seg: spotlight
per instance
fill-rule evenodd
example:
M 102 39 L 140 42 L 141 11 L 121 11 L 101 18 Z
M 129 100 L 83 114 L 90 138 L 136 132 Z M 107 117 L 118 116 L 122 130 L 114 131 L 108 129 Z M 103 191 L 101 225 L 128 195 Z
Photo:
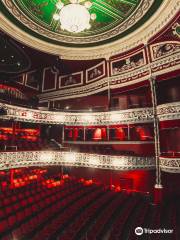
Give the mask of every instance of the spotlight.
M 93 5 L 92 4 L 90 1 L 86 1 L 88 2 L 85 2 L 84 6 L 88 9 L 89 8 Z
M 58 21 L 60 17 L 59 14 L 54 14 L 53 17 L 53 19 L 57 21 L 57 19 Z
M 91 19 L 94 20 L 96 19 L 96 14 L 94 13 L 92 14 L 91 15 Z

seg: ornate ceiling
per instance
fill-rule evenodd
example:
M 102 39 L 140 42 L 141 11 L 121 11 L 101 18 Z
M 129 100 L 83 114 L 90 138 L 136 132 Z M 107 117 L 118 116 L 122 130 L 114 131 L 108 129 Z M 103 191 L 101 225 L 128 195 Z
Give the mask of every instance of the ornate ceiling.
M 90 22 L 91 28 L 80 33 L 71 33 L 61 29 L 59 22 L 53 19 L 53 15 L 59 11 L 56 6 L 58 0 L 2 0 L 0 4 L 2 20 L 0 23 L 0 27 L 5 31 L 9 33 L 19 40 L 44 51 L 59 55 L 64 58 L 75 59 L 90 59 L 110 56 L 115 52 L 121 51 L 125 47 L 123 41 L 128 38 L 129 40 L 125 42 L 126 47 L 132 47 L 132 34 L 136 34 L 133 40 L 136 44 L 138 43 L 137 38 L 144 35 L 138 35 L 138 31 L 144 29 L 143 34 L 148 30 L 148 28 L 144 28 L 146 25 L 154 31 L 159 30 L 155 28 L 152 29 L 151 20 L 156 20 L 154 23 L 164 25 L 165 21 L 164 17 L 166 8 L 166 19 L 169 10 L 178 11 L 174 8 L 179 0 L 95 0 L 91 0 L 92 4 L 89 10 L 90 13 L 96 13 L 96 19 Z M 65 6 L 70 3 L 68 0 L 62 0 Z M 87 1 L 80 0 L 80 4 L 83 4 Z M 148 31 L 143 39 L 147 38 Z
M 89 11 L 91 13 L 95 13 L 97 17 L 96 17 L 95 21 L 91 21 L 91 28 L 80 33 L 72 33 L 64 31 L 60 28 L 60 22 L 53 19 L 53 14 L 60 12 L 56 7 L 57 0 L 13 0 L 15 6 L 28 18 L 30 22 L 26 24 L 29 28 L 28 24 L 31 22 L 39 26 L 37 30 L 40 34 L 50 38 L 54 38 L 58 41 L 81 44 L 85 43 L 86 44 L 104 40 L 109 39 L 123 31 L 129 28 L 139 19 L 146 13 L 154 1 L 138 0 L 107 0 L 109 1 L 101 0 L 92 0 L 92 6 Z M 65 5 L 69 4 L 69 0 L 61 0 Z M 80 0 L 82 5 L 87 0 Z M 125 24 L 126 19 L 131 19 L 131 22 L 129 21 Z M 132 16 L 135 16 L 133 20 L 132 21 Z M 43 32 L 39 30 L 43 28 Z

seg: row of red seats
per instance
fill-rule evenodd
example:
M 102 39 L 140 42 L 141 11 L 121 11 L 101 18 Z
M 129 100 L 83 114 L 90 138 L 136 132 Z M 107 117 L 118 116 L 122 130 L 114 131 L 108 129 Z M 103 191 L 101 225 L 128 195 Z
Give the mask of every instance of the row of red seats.
M 78 216 L 72 223 L 69 227 L 68 225 L 68 231 L 66 231 L 62 234 L 57 234 L 54 236 L 52 236 L 56 238 L 54 239 L 62 239 L 66 240 L 75 238 L 79 231 L 86 225 L 89 220 L 89 219 L 94 218 L 95 215 L 100 212 L 99 210 L 103 211 L 110 203 L 110 202 L 114 202 L 114 197 L 115 199 L 116 194 L 112 192 L 106 192 L 102 197 L 93 202 L 94 203 L 87 208 L 80 214 Z
M 7 197 L 8 196 L 4 197 L 2 193 L 0 200 L 0 205 L 2 208 L 0 211 L 0 217 L 4 215 L 1 214 L 2 213 L 7 209 L 17 210 L 17 209 L 22 207 L 26 205 L 25 202 L 28 203 L 28 201 L 33 203 L 33 201 L 39 200 L 42 198 L 61 191 L 66 191 L 65 186 L 67 186 L 68 185 L 63 185 L 57 188 L 53 189 L 50 190 L 41 188 L 35 190 L 27 191 L 29 190 L 22 192 L 24 193 L 18 193 L 18 194 Z M 7 213 L 10 213 L 12 211 L 8 210 L 7 211 Z M 73 190 L 75 187 L 76 186 L 73 186 Z M 70 189 L 69 186 L 68 189 Z
M 64 192 L 68 191 L 70 188 L 65 189 L 65 186 L 62 187 L 62 186 L 57 189 L 53 189 L 51 190 L 47 189 L 47 190 L 44 189 L 32 191 L 25 191 L 22 195 L 22 193 L 17 194 L 13 196 L 11 196 L 4 198 L 3 198 L 2 194 L 1 197 L 0 201 L 1 207 L 0 212 L 4 212 L 4 216 L 2 213 L 1 216 L 2 217 L 6 217 L 9 213 L 13 214 L 15 212 L 8 209 L 16 210 L 25 206 L 32 202 L 33 204 L 35 201 L 39 201 L 43 198 L 45 198 L 52 195 L 53 194 L 59 193 L 63 191 Z M 75 187 L 76 186 L 73 186 L 73 190 Z
M 129 237 L 132 240 L 138 240 L 139 238 L 139 236 L 134 233 L 136 232 L 134 232 L 136 228 L 136 227 L 143 226 L 143 224 L 147 215 L 149 208 L 149 203 L 147 202 L 145 202 L 141 204 L 141 209 L 139 210 L 137 216 L 136 214 L 136 219 L 131 226 Z
M 81 210 L 87 208 L 90 203 L 94 201 L 99 197 L 102 195 L 103 191 L 102 189 L 98 189 L 94 192 L 92 192 L 87 195 L 82 196 L 84 197 L 79 198 L 79 200 L 73 203 L 67 210 L 61 213 L 63 214 L 58 214 L 55 218 L 54 216 L 52 220 L 48 225 L 44 225 L 44 227 L 41 232 L 37 232 L 36 236 L 32 238 L 35 240 L 40 238 L 43 239 L 49 238 L 56 239 L 55 235 L 57 230 L 59 231 L 59 229 L 62 230 L 62 229 L 65 225 L 70 224 L 72 220 L 75 216 L 78 218 L 79 218 Z M 67 227 L 68 231 L 65 232 L 69 232 L 69 227 Z M 81 223 L 82 225 L 82 220 Z
M 127 199 L 127 195 L 122 194 L 118 194 L 120 195 L 112 201 L 111 202 L 105 209 L 98 217 L 96 221 L 96 222 L 87 233 L 87 235 L 88 239 L 95 240 L 100 238 L 99 236 L 102 230 L 105 225 L 110 219 L 112 215 L 121 204 Z
M 90 189 L 86 190 L 81 188 L 76 191 L 68 195 L 67 194 L 63 196 L 62 196 L 58 194 L 55 196 L 55 199 L 50 198 L 49 201 L 51 203 L 45 204 L 42 211 L 38 211 L 40 207 L 42 210 L 42 206 L 38 206 L 36 207 L 38 208 L 33 211 L 33 216 L 25 222 L 21 222 L 23 223 L 14 231 L 13 230 L 13 235 L 18 239 L 22 238 L 27 239 L 33 239 L 32 234 L 37 230 L 35 229 L 40 228 L 37 231 L 39 235 L 40 230 L 42 227 L 43 222 L 50 222 L 50 218 L 54 217 L 54 215 L 58 213 L 59 215 L 59 211 L 63 209 L 66 212 L 73 203 L 78 199 L 82 197 L 84 193 L 88 194 L 90 190 Z M 92 187 L 91 190 L 92 192 Z M 42 202 L 41 205 L 43 204 Z M 46 238 L 41 238 L 44 239 Z
M 11 140 L 6 140 L 8 141 L 1 140 L 0 143 L 0 147 L 1 151 L 5 150 L 5 146 L 6 146 L 6 150 L 15 150 L 15 147 L 17 147 L 17 150 L 44 150 L 42 149 L 51 150 L 52 148 L 52 147 L 47 141 L 39 139 L 38 141 L 32 141 L 17 139 L 13 140 L 15 141 Z
M 134 198 L 129 198 L 127 203 L 124 207 L 123 210 L 117 219 L 115 223 L 111 232 L 110 239 L 111 240 L 120 239 L 120 237 L 122 234 L 123 229 L 126 222 L 132 211 L 139 202 L 140 204 L 140 198 L 141 197 L 137 196 Z
M 4 209 L 4 214 L 0 222 L 0 235 L 7 233 L 6 231 L 9 230 L 8 232 L 10 232 L 12 225 L 13 227 L 13 225 L 15 221 L 17 226 L 18 222 L 21 226 L 27 219 L 28 218 L 33 218 L 33 217 L 35 213 L 37 214 L 44 210 L 50 204 L 54 203 L 55 204 L 57 200 L 59 200 L 64 197 L 66 200 L 66 196 L 69 194 L 70 196 L 74 194 L 76 195 L 76 191 L 80 191 L 82 187 L 81 185 L 76 185 L 72 188 L 64 188 L 61 194 L 61 191 L 50 191 L 52 190 L 42 191 L 40 195 L 40 193 L 35 195 L 36 196 L 30 196 L 24 201 L 17 202 L 17 204 L 19 204 L 18 210 L 13 208 L 14 205 L 11 205 Z M 8 209 L 9 207 L 10 211 Z

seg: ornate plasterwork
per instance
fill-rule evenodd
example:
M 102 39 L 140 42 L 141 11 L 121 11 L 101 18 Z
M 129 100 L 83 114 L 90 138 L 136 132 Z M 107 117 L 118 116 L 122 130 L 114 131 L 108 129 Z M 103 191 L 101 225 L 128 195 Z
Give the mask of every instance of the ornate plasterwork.
M 177 70 L 179 70 L 180 62 L 180 52 L 174 54 L 173 55 L 167 56 L 152 63 L 151 64 L 152 74 L 157 75 L 163 74 L 166 73 Z
M 127 30 L 139 21 L 148 11 L 154 2 L 154 0 L 141 0 L 141 2 L 138 7 L 134 10 L 133 14 L 119 25 L 107 31 L 100 34 L 76 37 L 78 36 L 74 35 L 63 34 L 63 32 L 55 32 L 47 29 L 47 27 L 43 27 L 39 24 L 34 21 L 33 22 L 31 18 L 29 18 L 25 12 L 23 12 L 15 2 L 11 0 L 2 0 L 2 1 L 6 7 L 19 21 L 32 30 L 45 37 L 51 39 L 53 39 L 61 43 L 63 42 L 72 44 L 73 43 L 77 44 L 94 43 L 109 39 L 120 34 L 121 33 Z
M 59 89 L 67 88 L 71 87 L 73 88 L 77 86 L 83 85 L 83 71 L 79 71 L 81 72 L 76 72 L 71 74 L 59 76 Z M 62 84 L 62 83 L 64 79 L 64 84 Z
M 86 69 L 86 75 L 85 73 L 86 83 L 88 83 L 93 82 L 98 80 L 101 79 L 106 76 L 106 62 L 104 61 L 100 63 L 99 63 L 96 65 L 88 69 Z
M 137 69 L 132 70 L 128 72 L 122 72 L 121 74 L 109 77 L 104 78 L 86 85 L 75 88 L 59 90 L 51 92 L 40 94 L 39 97 L 40 102 L 47 102 L 47 100 L 60 100 L 91 95 L 108 89 L 109 85 L 108 86 L 108 81 L 111 89 L 116 88 L 127 86 L 136 83 L 149 79 L 150 75 L 151 75 L 150 71 L 150 67 L 151 69 L 153 74 L 157 76 L 158 75 L 167 73 L 171 71 L 179 70 L 180 62 L 180 53 L 179 51 L 172 54 L 156 60 L 151 63 L 141 67 Z
M 146 80 L 150 77 L 150 73 L 148 65 L 143 67 L 139 69 L 136 69 L 127 73 L 123 73 L 120 75 L 115 76 L 111 77 L 106 77 L 104 78 L 89 84 L 75 88 L 59 90 L 38 95 L 40 102 L 47 102 L 47 100 L 59 100 L 68 99 L 72 98 L 85 96 L 95 94 L 103 91 L 108 89 L 108 81 L 110 85 L 110 88 L 116 88 L 125 86 L 129 85 Z
M 116 88 L 121 87 L 132 84 L 134 83 L 143 81 L 148 79 L 150 76 L 149 66 L 145 66 L 138 69 L 133 70 L 126 73 L 122 73 L 119 75 L 110 77 L 110 82 L 111 88 Z
M 180 173 L 180 158 L 172 158 L 164 157 L 160 157 L 160 166 L 162 171 L 176 173 Z
M 177 22 L 172 26 L 173 34 L 179 38 L 180 38 L 180 24 Z
M 171 55 L 177 52 L 180 52 L 180 42 L 176 41 L 164 41 L 166 42 L 162 42 L 150 45 L 150 48 L 152 61 L 156 61 L 154 60 L 159 59 L 165 57 L 169 55 Z
M 180 119 L 180 102 L 173 102 L 175 103 L 170 103 L 164 104 L 157 106 L 157 112 L 159 120 L 162 121 L 169 120 L 173 120 Z
M 67 112 L 57 112 L 36 110 L 32 109 L 26 108 L 0 103 L 0 108 L 7 110 L 7 115 L 1 116 L 1 119 L 13 119 L 18 121 L 31 122 L 43 123 L 54 124 L 62 124 L 72 126 L 101 125 L 105 125 L 139 123 L 147 123 L 153 121 L 153 112 L 152 108 L 139 108 L 123 110 L 118 111 L 100 112 L 75 113 Z M 180 119 L 180 102 L 175 102 L 173 103 L 164 104 L 157 106 L 157 111 L 159 121 L 169 120 Z
M 145 49 L 142 49 L 138 51 L 138 52 L 130 54 L 126 56 L 122 57 L 120 57 L 111 61 L 110 60 L 111 68 L 111 76 L 116 75 L 120 75 L 122 73 L 128 72 L 138 68 L 140 68 L 145 65 L 146 65 L 146 62 Z M 136 59 L 137 60 L 134 59 L 138 57 L 138 60 Z
M 52 68 L 51 67 L 47 67 L 43 69 L 43 75 L 42 79 L 43 77 L 42 82 L 42 92 L 44 92 L 56 90 L 58 76 L 57 72 L 53 72 Z M 54 79 L 50 78 L 52 79 L 49 80 L 54 81 L 54 86 L 52 88 L 46 89 L 44 88 L 45 84 L 45 79 L 47 70 L 48 71 L 50 71 L 53 76 Z
M 111 43 L 105 45 L 101 45 L 93 47 L 84 47 L 80 48 L 72 47 L 70 48 L 50 43 L 44 41 L 31 36 L 24 31 L 18 28 L 3 15 L 1 13 L 1 22 L 0 27 L 6 32 L 17 38 L 17 40 L 25 42 L 28 45 L 35 47 L 40 50 L 52 53 L 53 54 L 59 54 L 62 58 L 73 59 L 83 59 L 108 58 L 111 56 L 135 47 L 142 43 L 147 43 L 150 38 L 161 30 L 165 26 L 167 25 L 170 20 L 174 17 L 179 10 L 179 0 L 172 0 L 174 1 L 165 0 L 161 5 L 158 10 L 144 25 L 137 29 L 132 33 L 122 38 Z M 12 2 L 9 0 L 10 5 Z M 16 35 L 13 34 L 16 32 Z M 21 16 L 24 19 L 25 18 Z
M 0 169 L 2 170 L 16 168 L 24 167 L 41 166 L 55 166 L 57 165 L 62 166 L 85 167 L 104 169 L 121 170 L 150 169 L 155 169 L 155 162 L 153 157 L 148 157 L 126 156 L 117 156 L 103 155 L 84 153 L 65 152 L 51 151 L 25 151 L 23 152 L 1 152 L 0 157 Z
M 92 83 L 87 84 L 87 85 L 65 89 L 51 92 L 45 93 L 38 95 L 40 102 L 43 102 L 49 100 L 57 100 L 68 99 L 76 97 L 80 97 L 89 95 L 97 93 L 102 91 L 107 90 L 108 86 L 108 77 L 101 79 Z
M 62 124 L 71 126 L 101 125 L 107 125 L 127 123 L 138 123 L 153 122 L 153 113 L 151 108 L 141 108 L 125 110 L 118 111 L 104 112 L 98 112 L 78 113 L 60 112 L 56 112 L 36 110 L 25 108 L 0 103 L 0 108 L 6 109 L 7 114 L 0 117 L 6 119 L 13 119 L 18 121 L 33 122 L 45 123 L 54 124 Z

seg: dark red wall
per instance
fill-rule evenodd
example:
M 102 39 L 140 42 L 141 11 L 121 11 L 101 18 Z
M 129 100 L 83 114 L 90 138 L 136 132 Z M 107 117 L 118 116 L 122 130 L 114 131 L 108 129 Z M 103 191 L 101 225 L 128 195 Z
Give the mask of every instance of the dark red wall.
M 153 156 L 154 154 L 154 144 L 150 143 L 146 144 L 134 144 L 128 143 L 130 144 L 114 144 L 112 145 L 113 149 L 117 151 L 117 150 L 120 151 L 130 151 L 134 152 L 135 155 L 144 156 Z
M 79 98 L 71 99 L 66 100 L 58 101 L 55 103 L 55 107 L 57 107 L 61 109 L 63 109 L 67 106 L 69 106 L 69 110 L 73 110 L 84 109 L 88 110 L 89 108 L 100 107 L 107 107 L 108 103 L 108 100 L 107 93 L 103 93 L 96 95 L 92 95 L 84 97 Z
M 122 185 L 126 185 L 128 190 L 133 190 L 145 192 L 152 192 L 155 182 L 155 171 L 152 170 L 148 171 L 141 170 L 131 171 L 117 171 L 105 170 L 90 168 L 72 168 L 71 171 L 71 175 L 75 176 L 79 178 L 92 179 L 106 185 L 110 185 L 112 184 L 116 186 L 120 186 L 120 181 Z M 132 183 L 132 187 L 128 186 L 131 181 Z

